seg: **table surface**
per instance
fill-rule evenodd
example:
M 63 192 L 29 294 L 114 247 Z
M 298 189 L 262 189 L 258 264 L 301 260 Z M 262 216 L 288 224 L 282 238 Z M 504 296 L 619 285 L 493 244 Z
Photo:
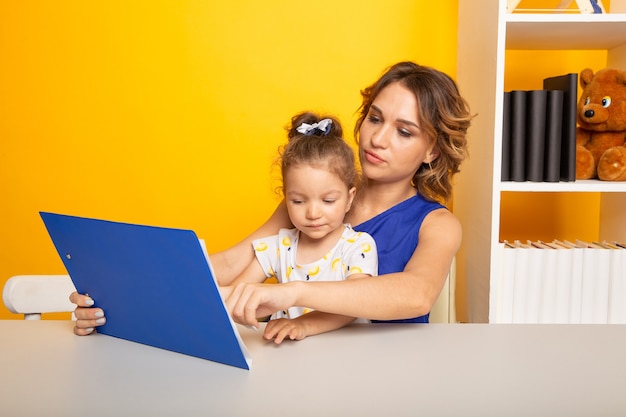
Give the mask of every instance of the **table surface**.
M 262 340 L 261 334 L 242 327 L 239 331 L 253 358 L 252 370 L 248 371 L 99 334 L 81 338 L 72 334 L 70 321 L 34 321 L 0 320 L 0 415 L 7 416 L 288 416 L 415 416 L 599 416 L 626 415 L 625 376 L 626 325 L 379 324 L 375 325 L 355 325 L 333 332 L 278 346 Z

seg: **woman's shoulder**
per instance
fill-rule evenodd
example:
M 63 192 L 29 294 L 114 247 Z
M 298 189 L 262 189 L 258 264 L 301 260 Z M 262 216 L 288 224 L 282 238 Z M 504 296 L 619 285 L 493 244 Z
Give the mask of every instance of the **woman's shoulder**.
M 462 227 L 458 218 L 450 211 L 446 209 L 440 209 L 438 210 L 434 210 L 425 217 L 420 228 L 420 240 L 425 239 L 433 239 L 446 241 L 453 245 L 460 244 L 462 237 Z
M 443 204 L 437 201 L 427 198 L 422 195 L 418 193 L 413 197 L 411 199 L 407 200 L 409 202 L 413 205 L 422 206 L 432 208 L 445 208 L 447 207 Z
M 381 224 L 420 224 L 427 215 L 436 210 L 447 211 L 446 207 L 439 203 L 434 201 L 428 200 L 418 194 L 384 210 L 373 214 L 366 220 L 358 224 L 357 229 L 367 231 L 368 225 Z
M 427 223 L 448 224 L 451 226 L 459 225 L 460 227 L 460 222 L 456 216 L 454 215 L 452 211 L 448 210 L 445 206 L 441 206 L 430 211 L 426 216 L 424 220 L 425 225 Z

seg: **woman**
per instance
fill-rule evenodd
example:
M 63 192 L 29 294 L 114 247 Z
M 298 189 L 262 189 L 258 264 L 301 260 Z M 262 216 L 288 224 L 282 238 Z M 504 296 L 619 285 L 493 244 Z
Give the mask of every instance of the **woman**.
M 388 321 L 427 322 L 429 312 L 439 294 L 461 241 L 461 227 L 455 216 L 439 203 L 450 199 L 453 177 L 467 153 L 466 133 L 472 118 L 466 101 L 461 97 L 453 80 L 439 71 L 410 62 L 401 62 L 390 67 L 374 84 L 362 91 L 363 100 L 355 129 L 363 178 L 352 206 L 345 219 L 355 230 L 370 233 L 375 239 L 379 253 L 379 276 L 336 282 L 292 283 L 277 285 L 243 283 L 225 290 L 226 304 L 236 322 L 256 326 L 258 318 L 292 306 L 305 306 L 324 312 Z M 276 233 L 279 229 L 292 227 L 283 201 L 264 225 L 243 241 L 228 250 L 210 256 L 222 286 L 232 282 L 253 258 L 252 240 Z M 91 306 L 94 302 L 87 297 L 74 293 L 70 299 L 77 304 L 75 334 L 87 334 L 104 321 L 102 310 L 79 308 Z

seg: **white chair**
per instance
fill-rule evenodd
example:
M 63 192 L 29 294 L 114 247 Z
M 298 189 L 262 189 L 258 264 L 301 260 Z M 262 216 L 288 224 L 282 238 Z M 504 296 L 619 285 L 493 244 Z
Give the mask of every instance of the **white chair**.
M 456 263 L 454 258 L 453 260 L 449 274 L 438 298 L 431 310 L 429 320 L 430 323 L 457 323 L 456 314 L 455 298 L 456 280 Z
M 5 284 L 3 291 L 3 303 L 11 312 L 24 315 L 24 320 L 39 320 L 42 313 L 73 312 L 76 306 L 69 301 L 69 295 L 76 290 L 69 275 L 18 275 L 10 278 Z M 439 297 L 431 309 L 430 318 L 430 323 L 456 323 L 455 294 L 456 278 L 455 261 L 453 260 L 450 271 Z
M 76 290 L 69 276 L 70 275 L 20 275 L 12 277 L 5 283 L 2 296 L 4 305 L 12 312 L 18 314 L 24 314 L 24 320 L 40 320 L 42 313 L 73 312 L 76 306 L 69 301 L 69 295 Z

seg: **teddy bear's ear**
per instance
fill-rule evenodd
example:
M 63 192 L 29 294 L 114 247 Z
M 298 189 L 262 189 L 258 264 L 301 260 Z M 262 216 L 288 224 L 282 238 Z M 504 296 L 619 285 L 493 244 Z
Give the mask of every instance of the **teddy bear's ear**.
M 579 79 L 580 85 L 584 90 L 586 87 L 591 81 L 594 75 L 593 70 L 589 68 L 586 68 L 581 71 Z
M 616 76 L 617 80 L 617 82 L 621 84 L 626 86 L 626 71 L 618 71 Z

